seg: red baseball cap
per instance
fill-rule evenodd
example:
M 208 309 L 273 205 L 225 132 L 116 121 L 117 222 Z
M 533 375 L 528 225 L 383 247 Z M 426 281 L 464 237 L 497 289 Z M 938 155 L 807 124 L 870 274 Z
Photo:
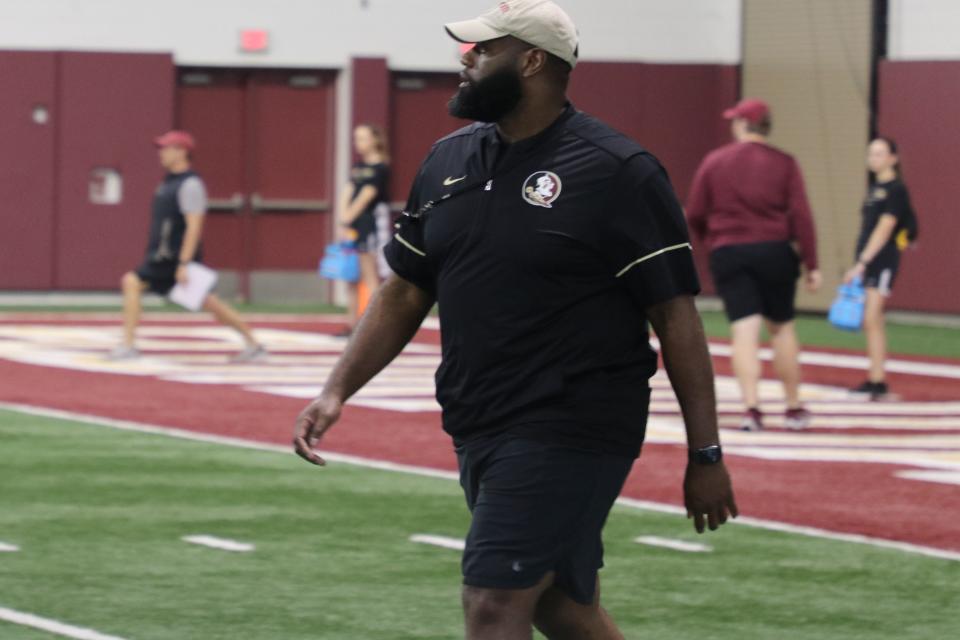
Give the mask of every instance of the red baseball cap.
M 186 131 L 176 130 L 171 130 L 154 139 L 154 144 L 158 147 L 178 146 L 191 152 L 195 147 L 195 141 L 192 135 Z
M 752 98 L 747 98 L 742 100 L 733 107 L 728 109 L 723 112 L 723 117 L 727 119 L 742 118 L 752 123 L 758 123 L 770 116 L 770 109 L 768 104 L 763 100 Z

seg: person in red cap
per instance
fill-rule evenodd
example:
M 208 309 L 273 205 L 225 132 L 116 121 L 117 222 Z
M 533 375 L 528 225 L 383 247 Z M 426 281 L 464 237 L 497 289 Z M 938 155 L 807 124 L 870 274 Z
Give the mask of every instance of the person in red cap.
M 784 425 L 792 429 L 804 429 L 812 418 L 799 399 L 800 372 L 799 348 L 794 325 L 796 285 L 802 263 L 806 270 L 806 286 L 811 292 L 820 287 L 821 276 L 818 270 L 815 229 L 799 165 L 792 156 L 768 144 L 772 121 L 768 105 L 760 99 L 745 99 L 722 114 L 730 121 L 734 142 L 709 153 L 696 172 L 687 203 L 687 217 L 693 236 L 704 241 L 709 251 L 710 270 L 731 326 L 734 371 L 740 385 L 745 409 L 740 428 L 751 431 L 764 428 L 758 395 L 761 366 L 758 353 L 761 326 L 765 323 L 772 340 L 775 372 L 783 383 L 787 405 Z
M 188 279 L 187 265 L 202 260 L 201 235 L 207 204 L 206 189 L 200 176 L 191 169 L 191 154 L 195 147 L 194 137 L 187 132 L 172 130 L 154 139 L 160 164 L 167 173 L 155 193 L 152 205 L 152 219 L 144 262 L 135 270 L 125 273 L 121 280 L 124 320 L 123 341 L 109 354 L 112 360 L 125 360 L 140 357 L 140 352 L 135 345 L 135 333 L 141 313 L 141 296 L 147 290 L 166 296 L 178 282 L 186 283 Z M 264 347 L 255 339 L 250 329 L 235 310 L 213 293 L 209 293 L 203 303 L 203 309 L 212 313 L 222 323 L 236 330 L 244 338 L 245 348 L 233 358 L 239 362 L 259 359 L 266 354 Z

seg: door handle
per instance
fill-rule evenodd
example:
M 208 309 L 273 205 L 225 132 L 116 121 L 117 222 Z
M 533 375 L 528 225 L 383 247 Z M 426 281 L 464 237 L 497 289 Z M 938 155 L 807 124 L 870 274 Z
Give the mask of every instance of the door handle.
M 263 198 L 257 193 L 251 194 L 251 209 L 256 213 L 268 211 L 285 211 L 324 212 L 330 210 L 330 202 L 326 200 L 298 199 L 269 199 Z
M 240 193 L 235 193 L 228 199 L 217 199 L 213 198 L 209 199 L 207 207 L 209 211 L 218 211 L 240 213 L 243 208 L 245 200 L 244 196 Z

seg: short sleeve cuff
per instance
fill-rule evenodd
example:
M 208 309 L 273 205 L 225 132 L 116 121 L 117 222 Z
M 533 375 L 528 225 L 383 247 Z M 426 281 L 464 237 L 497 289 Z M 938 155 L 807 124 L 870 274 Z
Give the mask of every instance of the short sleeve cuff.
M 435 295 L 435 284 L 424 253 L 414 245 L 404 240 L 398 233 L 384 249 L 384 256 L 391 269 L 400 277 L 432 295 Z
M 646 256 L 639 256 L 635 261 L 624 266 L 616 276 L 642 306 L 646 307 L 663 302 L 681 295 L 697 295 L 700 291 L 700 285 L 689 242 L 657 250 Z

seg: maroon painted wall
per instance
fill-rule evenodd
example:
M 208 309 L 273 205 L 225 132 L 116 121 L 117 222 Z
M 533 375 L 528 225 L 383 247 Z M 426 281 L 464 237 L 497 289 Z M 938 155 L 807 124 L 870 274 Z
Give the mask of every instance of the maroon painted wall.
M 412 182 L 421 163 L 436 140 L 464 126 L 468 123 L 452 117 L 447 113 L 447 103 L 457 89 L 459 79 L 457 73 L 422 73 L 396 72 L 392 75 L 390 122 L 390 134 L 393 159 L 391 170 L 391 201 L 405 203 Z
M 878 130 L 880 134 L 894 138 L 898 143 L 904 174 L 920 222 L 920 237 L 916 247 L 905 251 L 889 307 L 899 309 L 960 314 L 960 287 L 957 283 L 960 259 L 956 246 L 960 233 L 960 213 L 956 210 L 960 197 L 960 182 L 957 178 L 957 159 L 960 148 L 960 129 L 957 111 L 960 100 L 960 61 L 929 61 L 907 62 L 882 61 L 879 70 Z
M 54 192 L 52 188 L 54 172 L 56 96 L 55 86 L 56 54 L 49 52 L 13 52 L 1 51 L 0 56 L 0 138 L 3 142 L 0 146 L 0 289 L 43 290 L 53 287 Z M 39 106 L 46 106 L 49 121 L 38 123 L 33 120 L 33 110 Z
M 163 54 L 125 54 L 68 52 L 60 54 L 58 82 L 57 223 L 55 287 L 63 289 L 98 289 L 117 288 L 122 274 L 138 265 L 142 259 L 149 222 L 152 195 L 162 175 L 152 142 L 153 138 L 172 126 L 173 104 L 173 66 L 171 56 Z M 91 204 L 88 195 L 90 171 L 98 166 L 118 169 L 123 177 L 123 201 L 117 205 Z
M 354 128 L 360 124 L 371 124 L 379 127 L 384 130 L 388 129 L 390 116 L 390 83 L 391 77 L 386 58 L 353 58 L 351 62 L 352 70 L 352 124 Z
M 571 77 L 570 97 L 577 108 L 597 117 L 634 139 L 656 156 L 667 170 L 680 200 L 684 202 L 697 167 L 707 152 L 728 142 L 730 137 L 729 126 L 720 113 L 737 100 L 739 89 L 739 69 L 735 66 L 697 64 L 653 64 L 585 62 L 579 64 Z M 714 290 L 707 266 L 707 252 L 694 242 L 694 254 L 704 291 L 710 293 Z

